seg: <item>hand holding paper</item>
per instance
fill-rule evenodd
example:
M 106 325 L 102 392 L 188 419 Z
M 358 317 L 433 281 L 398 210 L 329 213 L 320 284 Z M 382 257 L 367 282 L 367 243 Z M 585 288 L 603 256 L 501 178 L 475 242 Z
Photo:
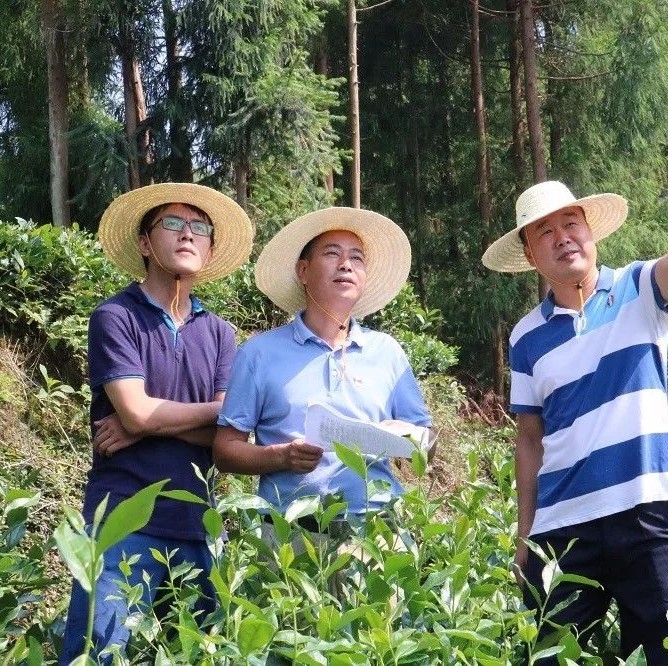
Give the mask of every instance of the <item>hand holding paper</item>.
M 417 448 L 428 449 L 429 429 L 400 421 L 388 421 L 378 424 L 363 421 L 345 416 L 332 408 L 320 403 L 313 403 L 307 407 L 305 423 L 305 440 L 309 443 L 322 447 L 325 451 L 332 451 L 335 442 L 351 446 L 358 446 L 362 453 L 379 456 L 400 457 L 410 458 Z

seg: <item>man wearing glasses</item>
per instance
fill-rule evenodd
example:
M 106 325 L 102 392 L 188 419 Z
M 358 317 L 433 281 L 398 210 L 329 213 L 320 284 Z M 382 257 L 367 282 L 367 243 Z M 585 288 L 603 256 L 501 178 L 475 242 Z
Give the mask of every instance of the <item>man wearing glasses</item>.
M 92 523 L 96 508 L 108 496 L 107 513 L 122 501 L 153 482 L 170 479 L 164 490 L 185 490 L 209 501 L 209 492 L 195 470 L 205 476 L 212 465 L 211 446 L 236 347 L 232 325 L 204 309 L 190 291 L 195 284 L 218 279 L 232 272 L 247 260 L 252 246 L 252 227 L 246 214 L 234 201 L 212 189 L 192 184 L 164 183 L 137 189 L 118 197 L 106 210 L 99 227 L 100 242 L 109 261 L 138 280 L 96 308 L 89 322 L 89 372 L 92 395 L 90 414 L 93 439 L 93 459 L 85 492 L 83 514 L 87 524 Z M 202 572 L 191 584 L 201 586 L 204 602 L 199 610 L 211 610 L 213 594 L 207 578 L 212 565 L 201 517 L 206 506 L 159 497 L 148 525 L 105 552 L 105 567 L 97 585 L 93 639 L 95 655 L 104 663 L 111 663 L 112 655 L 99 652 L 115 644 L 123 652 L 130 633 L 123 623 L 129 612 L 116 583 L 122 577 L 118 566 L 124 554 L 140 556 L 132 568 L 130 585 L 143 584 L 142 603 L 149 606 L 159 599 L 168 570 L 150 552 L 175 553 L 170 566 L 189 561 Z M 67 664 L 83 652 L 89 603 L 87 593 L 75 582 L 73 589 L 60 663 Z M 145 570 L 151 576 L 148 586 L 142 575 Z

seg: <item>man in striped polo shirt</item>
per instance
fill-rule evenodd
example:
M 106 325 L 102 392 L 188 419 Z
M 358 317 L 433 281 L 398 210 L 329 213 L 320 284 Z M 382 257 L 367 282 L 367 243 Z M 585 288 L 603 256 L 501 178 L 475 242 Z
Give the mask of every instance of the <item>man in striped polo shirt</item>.
M 668 404 L 666 397 L 666 352 L 668 345 L 668 256 L 614 270 L 596 266 L 596 242 L 615 231 L 627 217 L 627 201 L 615 194 L 602 194 L 578 199 L 560 182 L 543 182 L 528 189 L 517 199 L 517 227 L 491 245 L 482 258 L 487 267 L 504 273 L 537 269 L 550 285 L 549 296 L 516 325 L 510 337 L 511 409 L 517 416 L 518 433 L 515 456 L 518 499 L 518 543 L 515 561 L 521 585 L 524 579 L 544 594 L 542 580 L 543 561 L 526 546 L 526 537 L 549 553 L 553 547 L 562 570 L 599 581 L 600 587 L 561 583 L 548 599 L 548 610 L 567 600 L 576 589 L 580 595 L 551 618 L 558 625 L 572 624 L 584 644 L 614 597 L 620 609 L 621 645 L 625 658 L 642 643 L 650 665 L 668 664 L 668 652 L 662 646 L 668 631 Z M 532 607 L 538 605 L 525 584 L 525 602 Z M 542 635 L 550 633 L 552 628 L 543 623 Z

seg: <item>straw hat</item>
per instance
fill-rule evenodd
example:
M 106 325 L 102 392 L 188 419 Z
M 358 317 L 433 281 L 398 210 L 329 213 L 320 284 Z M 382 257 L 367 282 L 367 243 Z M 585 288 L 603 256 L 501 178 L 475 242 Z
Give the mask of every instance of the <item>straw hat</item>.
M 627 217 L 628 211 L 627 201 L 617 194 L 605 193 L 577 199 L 563 183 L 555 181 L 547 181 L 534 185 L 526 190 L 518 197 L 516 205 L 516 228 L 503 236 L 490 245 L 483 255 L 482 262 L 486 267 L 499 272 L 519 272 L 531 270 L 535 268 L 526 259 L 519 231 L 528 225 L 562 209 L 575 206 L 580 207 L 584 212 L 585 218 L 595 242 L 606 237 L 619 228 Z
M 257 287 L 280 308 L 292 315 L 306 307 L 304 286 L 298 279 L 295 268 L 301 252 L 308 242 L 325 232 L 340 230 L 350 231 L 359 237 L 364 247 L 366 270 L 366 289 L 351 312 L 353 316 L 362 317 L 381 309 L 395 297 L 407 280 L 411 262 L 411 248 L 407 237 L 400 227 L 389 219 L 377 213 L 362 209 L 342 207 L 332 207 L 313 212 L 296 219 L 279 231 L 267 244 L 258 258 L 255 269 L 255 276 Z
M 147 275 L 138 241 L 138 233 L 141 220 L 148 211 L 163 204 L 180 203 L 196 206 L 208 214 L 214 227 L 214 246 L 210 260 L 194 278 L 194 283 L 202 283 L 220 278 L 232 272 L 248 260 L 252 246 L 253 230 L 247 214 L 236 202 L 212 188 L 190 183 L 161 183 L 135 189 L 119 196 L 108 206 L 100 222 L 98 234 L 104 253 L 111 262 L 134 278 L 142 279 Z

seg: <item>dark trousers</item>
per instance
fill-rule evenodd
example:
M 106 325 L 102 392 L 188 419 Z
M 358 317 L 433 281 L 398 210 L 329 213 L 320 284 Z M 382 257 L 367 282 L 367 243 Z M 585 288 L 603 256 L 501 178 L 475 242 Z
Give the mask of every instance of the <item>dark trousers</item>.
M 104 553 L 104 569 L 97 581 L 92 639 L 94 644 L 93 656 L 95 663 L 112 664 L 112 655 L 98 656 L 102 650 L 115 644 L 124 652 L 131 631 L 125 626 L 125 620 L 132 609 L 127 608 L 125 599 L 118 586 L 118 581 L 124 579 L 118 567 L 124 556 L 139 555 L 139 559 L 133 566 L 129 581 L 131 585 L 144 584 L 142 603 L 149 608 L 154 603 L 159 588 L 169 576 L 167 567 L 153 556 L 149 549 L 153 548 L 162 554 L 177 549 L 171 560 L 171 566 L 175 567 L 184 562 L 193 563 L 200 572 L 190 583 L 200 587 L 202 595 L 195 608 L 208 613 L 214 609 L 215 590 L 208 578 L 212 564 L 212 557 L 205 542 L 167 539 L 134 532 Z M 73 585 L 62 649 L 59 659 L 60 666 L 66 666 L 83 652 L 88 618 L 89 594 L 75 581 Z M 145 584 L 144 572 L 150 576 L 150 586 Z
M 551 618 L 559 625 L 574 624 L 580 633 L 597 620 L 603 620 L 612 598 L 616 600 L 620 613 L 621 649 L 625 658 L 642 644 L 650 666 L 665 666 L 668 662 L 668 652 L 663 646 L 663 641 L 668 635 L 668 502 L 656 502 L 636 506 L 632 509 L 602 518 L 532 536 L 530 540 L 541 546 L 547 554 L 548 542 L 557 554 L 563 572 L 577 574 L 598 581 L 603 587 L 598 588 L 568 583 L 558 585 L 548 600 L 548 610 L 566 599 L 576 590 L 580 590 L 579 598 Z M 530 550 L 526 573 L 526 578 L 542 593 L 541 573 L 545 563 Z M 524 597 L 528 608 L 536 608 L 536 602 L 525 586 Z M 571 539 L 578 539 L 570 551 L 561 557 Z M 541 637 L 548 635 L 553 629 L 544 625 L 541 629 Z M 591 630 L 581 635 L 581 642 L 585 642 L 591 634 Z M 540 663 L 557 663 L 556 659 Z

